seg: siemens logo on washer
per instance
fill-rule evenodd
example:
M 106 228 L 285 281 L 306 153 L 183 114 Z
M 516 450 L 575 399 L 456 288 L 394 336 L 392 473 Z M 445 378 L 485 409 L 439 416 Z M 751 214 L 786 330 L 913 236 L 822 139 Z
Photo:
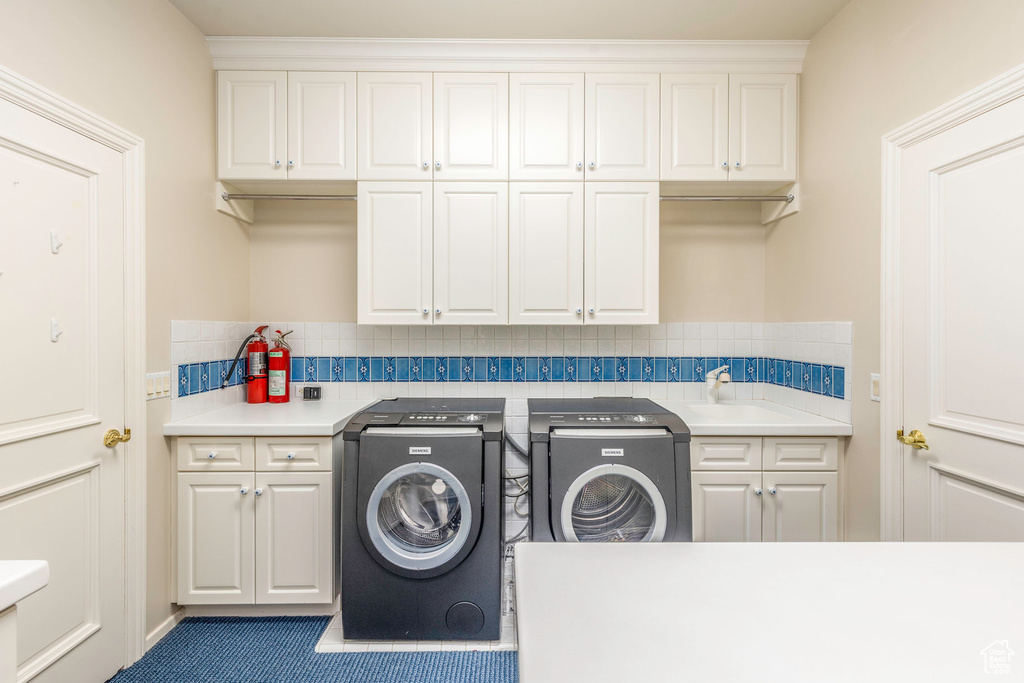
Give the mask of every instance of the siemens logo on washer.
M 409 447 L 409 455 L 431 455 L 431 447 Z
M 603 457 L 624 457 L 624 449 L 620 448 L 604 448 L 600 451 Z

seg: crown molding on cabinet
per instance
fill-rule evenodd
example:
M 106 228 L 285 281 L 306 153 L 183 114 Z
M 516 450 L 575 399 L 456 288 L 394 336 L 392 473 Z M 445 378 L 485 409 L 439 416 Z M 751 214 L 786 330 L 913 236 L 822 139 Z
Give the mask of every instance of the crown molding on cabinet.
M 699 73 L 703 72 L 782 73 L 800 73 L 808 41 L 752 41 L 564 40 L 368 39 L 212 36 L 207 38 L 215 70 L 389 71 L 449 71 L 471 72 L 504 71 L 555 72 L 572 71 Z

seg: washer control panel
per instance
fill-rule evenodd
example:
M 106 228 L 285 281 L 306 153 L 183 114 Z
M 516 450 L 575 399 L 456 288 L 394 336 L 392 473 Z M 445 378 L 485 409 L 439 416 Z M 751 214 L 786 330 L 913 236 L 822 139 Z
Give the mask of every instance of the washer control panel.
M 552 423 L 570 424 L 591 425 L 652 424 L 658 423 L 657 417 L 652 415 L 638 414 L 570 414 L 568 415 L 554 415 L 550 416 Z
M 422 424 L 482 424 L 486 419 L 486 415 L 475 413 L 411 413 L 406 415 L 402 421 L 403 423 Z

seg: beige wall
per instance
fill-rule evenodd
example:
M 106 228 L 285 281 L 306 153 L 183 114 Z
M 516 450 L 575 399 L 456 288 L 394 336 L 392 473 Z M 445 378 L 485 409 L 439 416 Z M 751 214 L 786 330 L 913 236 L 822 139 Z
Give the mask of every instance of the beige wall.
M 146 160 L 147 318 L 147 370 L 157 371 L 169 369 L 169 320 L 174 319 L 245 320 L 249 318 L 249 251 L 246 229 L 213 211 L 215 161 L 214 74 L 203 36 L 165 0 L 33 0 L 3 3 L 3 38 L 0 42 L 0 64 L 65 97 L 145 139 Z M 160 429 L 169 415 L 169 399 L 148 402 L 148 631 L 170 616 L 170 453 Z
M 767 237 L 765 318 L 769 321 L 818 320 L 850 320 L 854 322 L 853 434 L 847 455 L 847 540 L 876 540 L 880 532 L 879 404 L 869 401 L 869 373 L 880 369 L 880 244 L 881 136 L 1024 61 L 1024 3 L 1019 0 L 987 0 L 978 3 L 959 0 L 855 0 L 813 38 L 806 55 L 801 85 L 801 212 L 770 230 Z
M 261 201 L 256 205 L 256 223 L 251 227 L 252 320 L 355 322 L 356 318 L 356 219 L 354 202 L 327 202 Z M 763 321 L 764 311 L 765 228 L 760 224 L 760 205 L 755 203 L 712 204 L 666 203 L 661 206 L 661 320 L 666 321 Z

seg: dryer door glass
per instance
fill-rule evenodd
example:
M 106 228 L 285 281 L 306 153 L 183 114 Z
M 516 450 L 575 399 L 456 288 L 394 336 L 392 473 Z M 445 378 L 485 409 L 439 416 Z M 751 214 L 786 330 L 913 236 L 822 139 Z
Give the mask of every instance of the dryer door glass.
M 366 513 L 366 522 L 370 537 L 377 550 L 390 562 L 407 569 L 430 569 L 440 566 L 457 554 L 467 541 L 471 525 L 472 510 L 465 487 L 450 471 L 432 463 L 408 463 L 391 471 L 380 480 L 371 495 Z
M 576 479 L 567 491 L 562 508 L 563 532 L 568 540 L 583 542 L 657 542 L 663 539 L 666 526 L 666 508 L 663 498 L 649 477 L 631 467 L 620 465 L 601 465 L 585 472 Z

